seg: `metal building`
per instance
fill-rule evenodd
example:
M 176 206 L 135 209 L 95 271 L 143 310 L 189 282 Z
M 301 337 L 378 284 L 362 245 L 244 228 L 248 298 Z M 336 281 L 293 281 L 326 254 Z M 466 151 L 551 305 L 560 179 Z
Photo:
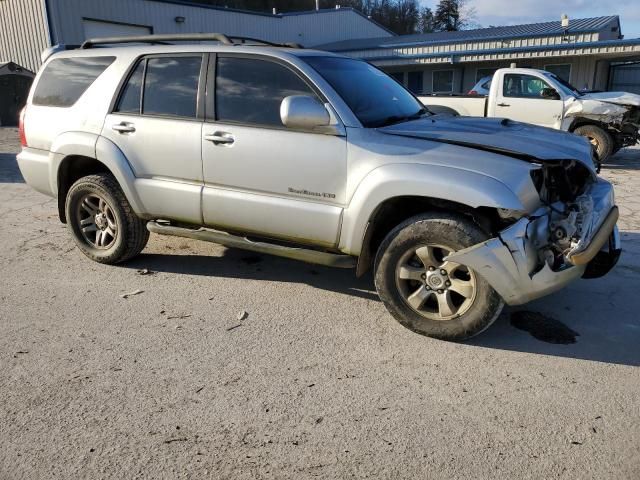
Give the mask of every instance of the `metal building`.
M 352 8 L 329 9 L 281 14 L 249 12 L 225 8 L 198 5 L 182 0 L 0 0 L 0 61 L 14 61 L 36 72 L 40 64 L 40 54 L 46 47 L 57 44 L 79 45 L 87 38 L 99 36 L 126 35 L 150 33 L 188 33 L 219 32 L 232 35 L 253 37 L 276 42 L 296 42 L 306 46 L 311 46 L 354 38 L 381 38 L 392 37 L 393 33 Z
M 367 60 L 390 73 L 416 93 L 466 93 L 482 78 L 491 74 L 497 69 L 516 63 L 518 67 L 526 67 L 550 70 L 580 89 L 603 90 L 622 87 L 628 91 L 640 91 L 640 70 L 637 64 L 630 66 L 628 62 L 640 60 L 640 39 L 628 40 L 622 36 L 619 16 L 602 17 L 571 20 L 566 28 L 560 21 L 463 31 L 348 40 L 322 45 L 318 47 Z

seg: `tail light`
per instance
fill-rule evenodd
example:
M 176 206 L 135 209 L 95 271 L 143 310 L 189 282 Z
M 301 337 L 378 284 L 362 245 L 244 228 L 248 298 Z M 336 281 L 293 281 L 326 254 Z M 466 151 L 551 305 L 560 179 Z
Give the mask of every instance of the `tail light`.
M 473 90 L 470 90 L 468 93 L 468 95 L 478 95 L 477 91 Z
M 19 134 L 21 145 L 22 147 L 26 147 L 28 146 L 24 127 L 24 121 L 26 110 L 26 105 L 21 111 L 19 117 Z

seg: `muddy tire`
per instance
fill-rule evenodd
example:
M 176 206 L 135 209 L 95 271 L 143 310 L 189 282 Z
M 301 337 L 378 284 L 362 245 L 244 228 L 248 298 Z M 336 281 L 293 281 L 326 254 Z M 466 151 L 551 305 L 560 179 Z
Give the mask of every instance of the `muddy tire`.
M 603 163 L 612 155 L 615 145 L 614 140 L 610 134 L 602 128 L 595 125 L 584 125 L 575 129 L 573 133 L 586 138 L 595 146 L 597 155 L 600 162 Z
M 75 182 L 67 193 L 65 208 L 67 221 L 76 245 L 88 257 L 97 262 L 107 264 L 117 264 L 128 260 L 139 254 L 145 247 L 149 238 L 149 232 L 146 228 L 146 222 L 137 217 L 114 177 L 109 174 L 97 174 L 84 177 Z
M 468 339 L 487 329 L 499 315 L 504 305 L 500 296 L 481 276 L 464 266 L 442 260 L 449 253 L 466 248 L 486 240 L 488 236 L 470 220 L 458 215 L 443 213 L 429 213 L 410 218 L 392 230 L 383 241 L 377 253 L 375 264 L 375 285 L 381 299 L 392 316 L 405 327 L 419 334 L 444 340 L 457 341 Z

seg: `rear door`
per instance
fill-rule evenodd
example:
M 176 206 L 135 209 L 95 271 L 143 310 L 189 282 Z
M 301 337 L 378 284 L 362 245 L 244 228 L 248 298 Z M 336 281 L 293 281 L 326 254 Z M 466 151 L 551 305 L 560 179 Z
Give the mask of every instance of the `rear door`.
M 303 75 L 287 63 L 265 56 L 219 54 L 211 56 L 207 94 L 207 120 L 204 127 L 202 145 L 204 178 L 203 215 L 205 224 L 243 232 L 249 232 L 304 243 L 327 246 L 336 246 L 346 187 L 346 138 L 341 136 L 290 130 L 283 125 L 280 118 L 280 104 L 289 95 L 305 95 L 314 97 L 323 103 L 327 102 Z M 214 141 L 222 136 L 224 141 Z
M 202 219 L 201 214 L 202 171 L 201 144 L 203 111 L 199 111 L 198 98 L 203 85 L 206 68 L 202 53 L 188 54 L 152 55 L 139 59 L 123 86 L 112 113 L 107 116 L 102 134 L 117 145 L 129 161 L 137 178 L 136 187 L 147 213 L 158 217 L 200 224 Z
M 502 117 L 552 128 L 560 128 L 563 112 L 564 104 L 562 100 L 542 98 L 542 90 L 553 87 L 540 76 L 521 73 L 504 73 L 500 87 L 495 100 L 491 99 L 495 103 L 490 106 L 494 109 L 489 116 Z

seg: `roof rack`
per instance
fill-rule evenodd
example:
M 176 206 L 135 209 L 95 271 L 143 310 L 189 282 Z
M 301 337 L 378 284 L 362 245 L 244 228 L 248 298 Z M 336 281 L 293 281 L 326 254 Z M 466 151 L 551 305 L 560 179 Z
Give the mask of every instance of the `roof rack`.
M 137 36 L 111 37 L 87 39 L 80 47 L 82 49 L 88 49 L 95 46 L 113 44 L 136 43 L 165 44 L 169 42 L 190 41 L 217 41 L 225 45 L 240 45 L 249 42 L 253 44 L 278 47 L 295 48 L 302 48 L 302 46 L 296 43 L 291 43 L 279 44 L 253 38 L 236 36 L 230 37 L 224 34 L 218 33 L 194 33 L 190 34 L 164 34 Z

